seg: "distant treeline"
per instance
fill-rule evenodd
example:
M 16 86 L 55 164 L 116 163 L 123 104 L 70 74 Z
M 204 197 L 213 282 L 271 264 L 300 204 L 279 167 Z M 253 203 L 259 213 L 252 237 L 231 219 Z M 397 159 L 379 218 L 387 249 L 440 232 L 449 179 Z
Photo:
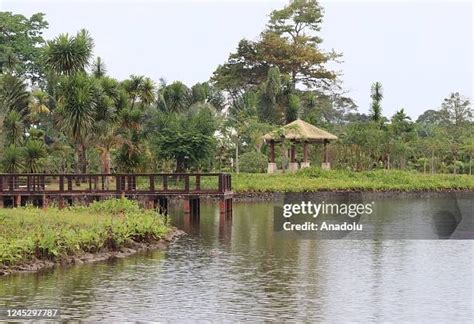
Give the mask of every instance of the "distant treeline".
M 86 29 L 74 35 L 62 34 L 49 41 L 43 39 L 42 33 L 49 26 L 42 13 L 35 14 L 29 18 L 8 12 L 0 12 L 0 156 L 2 172 L 110 172 L 212 170 L 264 172 L 267 161 L 267 147 L 261 136 L 299 118 L 336 134 L 340 139 L 330 146 L 330 159 L 334 168 L 357 170 L 384 169 L 412 169 L 433 173 L 471 173 L 471 160 L 474 153 L 474 130 L 470 100 L 459 93 L 448 94 L 439 107 L 425 111 L 416 121 L 410 119 L 402 108 L 389 118 L 383 115 L 383 85 L 377 81 L 367 92 L 372 101 L 369 114 L 358 113 L 356 104 L 345 93 L 337 73 L 327 68 L 327 63 L 337 61 L 341 53 L 321 51 L 319 33 L 323 16 L 319 3 L 314 0 L 296 0 L 282 9 L 273 11 L 265 28 L 256 40 L 240 40 L 235 53 L 231 53 L 227 61 L 218 66 L 209 80 L 189 87 L 178 81 L 168 84 L 163 79 L 156 82 L 145 76 L 131 75 L 129 79 L 119 81 L 109 76 L 104 61 L 99 57 L 92 57 L 94 41 Z M 288 143 L 283 142 L 277 163 L 286 166 Z M 321 162 L 321 148 L 313 146 L 310 152 L 312 163 Z

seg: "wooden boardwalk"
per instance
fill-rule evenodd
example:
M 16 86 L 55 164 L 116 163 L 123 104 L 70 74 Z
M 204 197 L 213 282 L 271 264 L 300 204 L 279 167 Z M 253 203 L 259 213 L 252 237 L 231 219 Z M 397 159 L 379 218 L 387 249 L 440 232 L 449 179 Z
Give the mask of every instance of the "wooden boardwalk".
M 231 209 L 231 201 L 233 194 L 230 174 L 222 173 L 158 173 L 154 174 L 0 174 L 0 207 L 7 206 L 14 207 L 31 203 L 41 206 L 48 205 L 49 201 L 57 202 L 61 208 L 64 204 L 65 199 L 70 205 L 74 201 L 81 200 L 87 202 L 112 197 L 125 197 L 143 201 L 154 206 L 158 205 L 162 207 L 167 206 L 167 199 L 174 197 L 187 199 L 190 205 L 190 209 L 199 208 L 199 199 L 205 197 L 217 198 L 223 202 L 225 211 Z

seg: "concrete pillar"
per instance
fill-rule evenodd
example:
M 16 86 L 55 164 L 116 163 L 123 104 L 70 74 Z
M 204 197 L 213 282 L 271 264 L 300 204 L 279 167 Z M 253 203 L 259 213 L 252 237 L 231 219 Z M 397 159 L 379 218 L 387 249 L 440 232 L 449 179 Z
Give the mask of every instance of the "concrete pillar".
M 330 163 L 328 162 L 323 162 L 321 166 L 321 167 L 323 170 L 327 170 L 331 169 Z
M 275 173 L 277 170 L 277 166 L 275 162 L 275 143 L 272 139 L 272 141 L 270 141 L 270 147 L 269 158 L 269 162 L 267 168 L 267 173 Z
M 296 148 L 295 143 L 293 143 L 291 144 L 290 153 L 290 161 L 288 169 L 290 171 L 294 171 L 298 170 L 298 164 L 296 161 Z
M 325 170 L 329 170 L 331 168 L 328 156 L 327 146 L 328 142 L 328 140 L 324 140 L 324 162 L 322 164 L 321 168 Z
M 277 170 L 277 164 L 275 163 L 268 163 L 267 169 L 267 173 L 275 173 Z
M 308 142 L 304 142 L 303 147 L 303 162 L 301 164 L 301 168 L 306 168 L 310 166 L 310 162 L 308 160 Z

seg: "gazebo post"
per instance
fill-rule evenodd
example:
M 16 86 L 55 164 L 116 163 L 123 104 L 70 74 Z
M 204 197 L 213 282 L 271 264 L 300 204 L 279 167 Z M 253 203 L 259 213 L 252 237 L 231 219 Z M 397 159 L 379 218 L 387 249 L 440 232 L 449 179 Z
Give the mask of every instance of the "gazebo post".
M 328 160 L 327 144 L 329 141 L 325 139 L 324 142 L 324 162 L 322 164 L 322 169 L 323 169 L 327 170 L 331 168 L 330 165 L 329 158 Z
M 269 156 L 269 161 L 267 169 L 267 173 L 272 173 L 276 172 L 277 168 L 277 166 L 275 162 L 275 141 L 273 140 L 272 139 L 269 143 L 270 147 Z
M 308 160 L 308 142 L 306 141 L 304 141 L 303 146 L 303 162 L 301 164 L 301 168 L 306 168 L 310 166 L 310 162 Z
M 296 161 L 296 143 L 292 141 L 291 143 L 290 152 L 290 156 L 289 171 L 294 171 L 298 170 L 298 164 Z

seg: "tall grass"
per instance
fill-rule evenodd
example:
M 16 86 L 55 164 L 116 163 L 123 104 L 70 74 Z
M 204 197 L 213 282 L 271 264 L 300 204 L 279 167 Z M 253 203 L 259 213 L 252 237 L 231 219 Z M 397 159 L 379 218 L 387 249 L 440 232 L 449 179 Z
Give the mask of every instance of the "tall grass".
M 385 170 L 380 170 L 361 172 L 357 172 L 341 170 L 323 170 L 319 168 L 307 168 L 294 173 L 262 174 L 233 174 L 232 179 L 232 183 L 234 192 L 304 192 L 330 190 L 339 191 L 387 191 L 391 190 L 402 191 L 426 191 L 474 189 L 474 176 L 464 175 L 439 174 L 429 175 L 413 171 Z
M 34 258 L 50 260 L 54 261 L 66 256 L 71 256 L 85 252 L 95 253 L 104 250 L 115 250 L 129 245 L 134 241 L 138 242 L 156 240 L 164 236 L 170 230 L 161 217 L 154 211 L 140 209 L 136 202 L 122 199 L 97 202 L 88 207 L 73 207 L 61 210 L 54 208 L 44 210 L 30 207 L 11 209 L 0 209 L 0 266 L 11 266 Z

